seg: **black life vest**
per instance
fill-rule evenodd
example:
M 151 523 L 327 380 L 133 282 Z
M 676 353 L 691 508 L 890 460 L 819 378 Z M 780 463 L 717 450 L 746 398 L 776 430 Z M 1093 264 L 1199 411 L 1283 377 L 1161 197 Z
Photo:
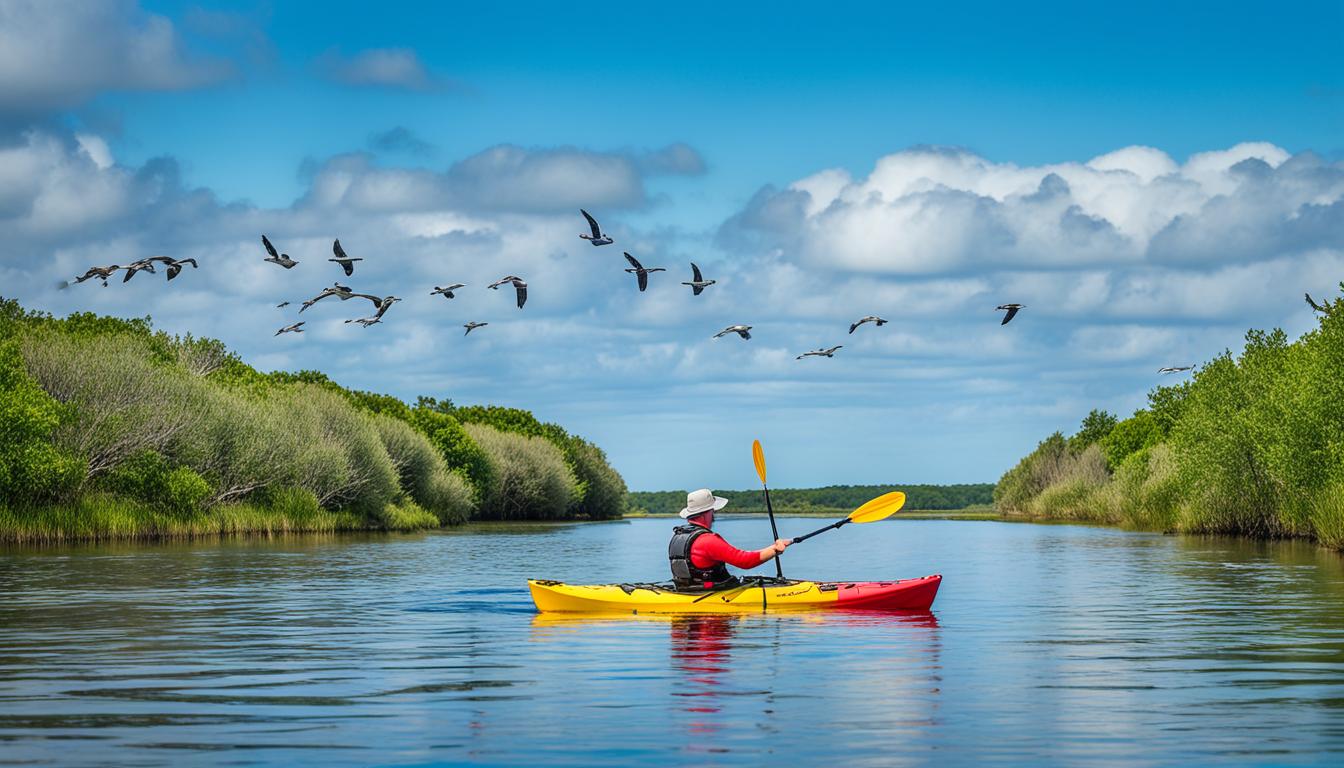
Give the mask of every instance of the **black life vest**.
M 679 589 L 715 589 L 734 584 L 738 581 L 729 573 L 725 564 L 721 562 L 708 569 L 698 568 L 691 562 L 691 551 L 693 543 L 699 536 L 711 533 L 709 529 L 697 525 L 689 524 L 675 527 L 668 551 L 674 585 Z

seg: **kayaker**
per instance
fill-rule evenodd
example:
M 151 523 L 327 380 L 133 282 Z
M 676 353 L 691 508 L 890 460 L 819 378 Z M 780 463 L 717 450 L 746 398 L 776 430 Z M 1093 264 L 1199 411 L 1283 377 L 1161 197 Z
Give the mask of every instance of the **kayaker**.
M 669 556 L 674 584 L 680 589 L 718 589 L 739 584 L 738 580 L 727 571 L 727 564 L 742 569 L 754 568 L 770 560 L 789 546 L 790 540 L 778 539 L 771 545 L 756 551 L 742 550 L 732 546 L 717 533 L 712 532 L 714 513 L 722 509 L 729 503 L 727 499 L 715 496 L 709 488 L 688 492 L 686 507 L 678 514 L 689 523 L 675 527 L 669 546 Z

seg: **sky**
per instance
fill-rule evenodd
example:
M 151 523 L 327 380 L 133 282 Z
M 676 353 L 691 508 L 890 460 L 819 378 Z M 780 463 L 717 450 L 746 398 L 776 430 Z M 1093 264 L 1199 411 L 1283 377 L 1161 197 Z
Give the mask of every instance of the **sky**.
M 1239 345 L 1248 328 L 1281 327 L 1295 337 L 1314 324 L 1301 294 L 1333 296 L 1344 273 L 1344 4 L 1324 3 L 957 4 L 830 3 L 825 13 L 770 4 L 507 3 L 250 3 L 0 0 L 0 294 L 40 310 L 146 316 L 165 331 L 217 337 L 261 369 L 316 369 L 353 388 L 526 408 L 598 443 L 634 490 L 753 486 L 750 441 L 764 442 L 773 484 L 992 482 L 1053 430 L 1072 431 L 1092 407 L 1126 415 L 1143 405 L 1161 366 L 1199 364 Z M 147 274 L 127 284 L 55 286 L 91 267 L 157 254 L 196 258 L 202 267 L 169 283 Z M 371 329 L 344 323 L 365 308 L 328 300 L 297 316 L 296 306 L 339 278 L 359 291 L 404 298 Z M 595 214 L 617 243 L 595 248 L 581 240 L 580 206 Z M 529 282 L 527 307 L 484 286 L 509 273 Z M 666 269 L 639 293 L 621 252 Z M 261 233 L 301 263 L 290 271 L 262 262 Z M 327 260 L 335 237 L 360 261 L 349 281 Z M 693 260 L 716 284 L 697 297 L 684 286 Z M 753 325 L 751 340 L 710 337 L 730 323 Z M 1007 327 L 993 307 L 1009 301 L 1027 306 Z M 428 292 L 451 281 L 469 284 L 451 302 Z M 891 321 L 849 333 L 849 323 L 872 313 Z M 804 351 L 838 344 L 835 358 L 794 359 Z M 301 318 L 308 332 L 275 337 L 273 331 Z M 491 323 L 464 338 L 463 322 Z

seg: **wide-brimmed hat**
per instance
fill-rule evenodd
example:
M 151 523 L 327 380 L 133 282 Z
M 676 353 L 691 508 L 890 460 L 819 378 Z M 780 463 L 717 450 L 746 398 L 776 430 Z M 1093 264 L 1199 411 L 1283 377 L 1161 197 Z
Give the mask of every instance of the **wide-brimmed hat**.
M 715 496 L 712 491 L 706 488 L 693 491 L 687 494 L 687 503 L 685 508 L 679 512 L 680 517 L 684 519 L 709 511 L 717 511 L 722 509 L 729 503 L 728 499 Z

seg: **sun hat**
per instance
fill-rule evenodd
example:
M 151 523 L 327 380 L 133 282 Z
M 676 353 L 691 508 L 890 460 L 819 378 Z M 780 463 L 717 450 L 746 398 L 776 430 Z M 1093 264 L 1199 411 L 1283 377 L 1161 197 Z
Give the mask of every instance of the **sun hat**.
M 679 512 L 680 517 L 684 519 L 712 510 L 717 511 L 722 509 L 729 503 L 728 499 L 715 496 L 711 490 L 706 488 L 693 491 L 687 494 L 687 503 L 685 508 Z

